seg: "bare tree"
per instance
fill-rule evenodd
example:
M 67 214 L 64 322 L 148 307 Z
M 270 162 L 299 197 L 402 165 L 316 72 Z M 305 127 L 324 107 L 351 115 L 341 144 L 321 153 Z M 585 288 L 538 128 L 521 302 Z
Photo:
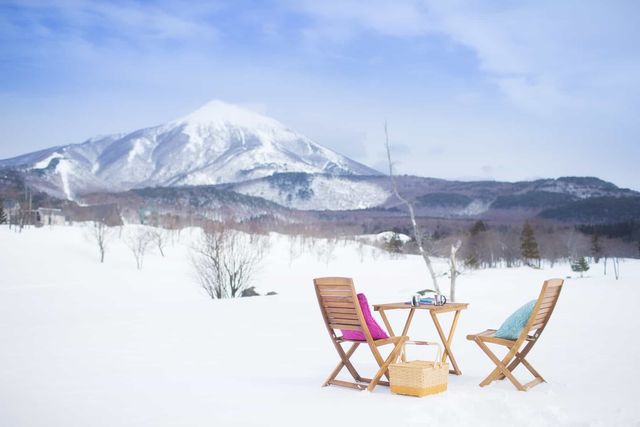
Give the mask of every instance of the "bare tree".
M 127 246 L 129 247 L 133 254 L 136 262 L 137 269 L 141 270 L 143 263 L 144 256 L 149 245 L 153 241 L 153 237 L 151 233 L 147 230 L 143 228 L 137 228 L 131 232 L 127 235 L 126 242 Z
M 602 253 L 605 276 L 607 272 L 607 261 L 610 260 L 613 267 L 613 271 L 615 279 L 618 280 L 620 276 L 620 258 L 624 257 L 629 247 L 628 244 L 619 239 L 614 239 L 608 238 L 602 240 Z
M 294 260 L 295 260 L 301 255 L 302 251 L 302 241 L 301 236 L 297 235 L 288 235 L 289 251 L 289 265 L 291 266 Z
M 620 275 L 619 260 L 619 258 L 618 257 L 614 257 L 613 256 L 612 261 L 614 272 L 615 279 L 618 280 Z
M 4 211 L 3 205 L 3 201 L 0 197 L 0 224 L 2 224 L 8 222 L 6 213 Z
M 106 225 L 103 221 L 93 221 L 86 234 L 88 239 L 96 243 L 98 247 L 100 258 L 100 262 L 103 263 L 108 245 L 113 235 L 111 228 Z
M 545 229 L 547 230 L 542 230 L 537 238 L 539 245 L 541 258 L 547 261 L 552 269 L 556 263 L 561 260 L 568 257 L 569 253 L 568 242 L 574 243 L 575 239 L 570 237 L 565 238 L 567 232 L 563 230 Z
M 462 243 L 459 239 L 456 243 L 451 245 L 450 260 L 450 293 L 449 298 L 451 302 L 455 302 L 456 294 L 455 296 L 456 285 L 456 281 L 457 277 L 460 273 L 457 263 L 456 254 L 460 248 Z
M 434 270 L 428 253 L 425 251 L 423 243 L 423 236 L 417 225 L 413 205 L 406 199 L 401 196 L 398 190 L 397 183 L 393 171 L 393 165 L 391 156 L 387 124 L 385 121 L 385 128 L 386 146 L 389 168 L 389 173 L 392 185 L 392 188 L 395 195 L 408 209 L 412 225 L 414 237 L 418 247 L 419 252 L 424 261 L 432 281 L 435 290 L 437 294 L 441 294 L 436 274 Z
M 149 230 L 149 234 L 152 241 L 158 249 L 162 257 L 164 257 L 164 249 L 166 245 L 167 235 L 164 229 L 157 227 L 152 228 L 154 229 Z
M 316 243 L 314 247 L 314 253 L 317 259 L 322 260 L 327 267 L 329 264 L 335 257 L 334 255 L 336 247 L 336 240 L 331 238 L 324 239 L 315 239 Z
M 241 296 L 243 290 L 248 287 L 258 266 L 264 255 L 266 248 L 266 237 L 258 235 L 241 233 L 224 227 L 221 225 L 205 230 L 198 244 L 193 248 L 192 261 L 202 287 L 212 299 L 233 298 Z
M 582 233 L 579 232 L 573 229 L 571 229 L 568 233 L 566 241 L 567 242 L 568 258 L 573 259 L 577 258 L 579 256 L 584 256 L 590 252 L 590 239 Z

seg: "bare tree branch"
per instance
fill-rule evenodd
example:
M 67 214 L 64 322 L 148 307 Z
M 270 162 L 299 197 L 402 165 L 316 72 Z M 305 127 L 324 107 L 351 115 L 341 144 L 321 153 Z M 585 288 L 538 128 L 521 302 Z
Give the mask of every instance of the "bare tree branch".
M 411 203 L 400 195 L 395 177 L 393 173 L 393 164 L 391 158 L 389 139 L 387 125 L 386 121 L 385 124 L 386 149 L 389 167 L 389 173 L 394 194 L 402 203 L 406 205 L 409 211 L 411 221 L 413 229 L 414 237 L 418 246 L 419 251 L 424 261 L 431 278 L 435 291 L 439 294 L 441 294 L 436 275 L 428 254 L 425 250 L 423 244 L 423 237 L 419 229 L 416 221 L 413 207 Z
M 141 228 L 139 228 L 134 231 L 130 232 L 127 238 L 126 243 L 132 252 L 134 256 L 136 263 L 137 269 L 141 270 L 143 262 L 144 256 L 149 245 L 152 241 L 153 237 L 149 231 Z
M 266 241 L 263 236 L 246 234 L 227 229 L 223 225 L 205 230 L 198 245 L 193 248 L 192 261 L 202 287 L 212 299 L 233 298 L 241 296 L 243 291 L 248 287 L 258 266 L 264 255 L 266 248 Z
M 455 302 L 456 296 L 456 281 L 457 277 L 460 273 L 457 263 L 456 255 L 462 244 L 461 240 L 457 240 L 456 245 L 451 245 L 450 260 L 450 293 L 449 298 L 450 302 Z
M 155 227 L 149 231 L 151 239 L 157 247 L 162 257 L 165 257 L 164 250 L 166 243 L 167 236 L 164 229 L 159 227 Z
M 102 221 L 94 221 L 91 226 L 87 234 L 89 238 L 97 244 L 99 252 L 100 258 L 100 262 L 103 264 L 107 247 L 111 239 L 112 233 L 110 228 Z

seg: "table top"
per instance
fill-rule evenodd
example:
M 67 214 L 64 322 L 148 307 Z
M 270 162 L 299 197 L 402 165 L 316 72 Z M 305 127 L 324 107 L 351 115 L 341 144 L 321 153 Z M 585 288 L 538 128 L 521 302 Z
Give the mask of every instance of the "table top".
M 392 303 L 374 304 L 373 306 L 375 311 L 386 310 L 405 309 L 426 310 L 439 312 L 443 312 L 463 310 L 467 308 L 469 304 L 467 303 L 447 303 L 443 305 L 423 304 L 417 306 L 413 306 L 409 303 L 402 302 L 398 303 Z

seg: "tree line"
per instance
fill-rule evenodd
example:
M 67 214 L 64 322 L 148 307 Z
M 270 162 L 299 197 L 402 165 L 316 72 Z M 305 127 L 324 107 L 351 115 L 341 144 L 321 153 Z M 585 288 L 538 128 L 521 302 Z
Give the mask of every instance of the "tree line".
M 465 229 L 445 230 L 433 227 L 423 243 L 427 246 L 431 254 L 442 257 L 448 257 L 451 245 L 460 239 L 462 243 L 457 255 L 462 265 L 470 269 L 527 266 L 539 268 L 545 265 L 552 267 L 559 262 L 568 262 L 574 265 L 583 264 L 584 260 L 591 263 L 610 260 L 615 262 L 620 258 L 640 258 L 640 239 L 636 240 L 635 235 L 629 232 L 634 226 L 628 224 L 618 225 L 586 226 L 562 226 L 545 223 L 525 222 L 519 226 L 499 224 L 491 224 L 479 219 Z M 388 251 L 398 253 L 412 253 L 417 252 L 414 242 L 403 243 L 397 236 L 392 236 L 384 246 Z M 409 234 L 407 228 L 393 228 L 395 235 Z

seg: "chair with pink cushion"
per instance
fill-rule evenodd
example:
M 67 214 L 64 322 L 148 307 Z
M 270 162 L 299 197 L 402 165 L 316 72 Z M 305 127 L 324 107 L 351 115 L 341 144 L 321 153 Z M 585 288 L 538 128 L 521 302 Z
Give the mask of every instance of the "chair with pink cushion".
M 366 298 L 363 293 L 356 295 L 352 279 L 341 277 L 314 278 L 314 285 L 320 308 L 325 324 L 331 339 L 340 357 L 340 361 L 322 386 L 335 385 L 354 388 L 362 390 L 366 387 L 370 392 L 379 384 L 388 386 L 390 382 L 381 380 L 382 376 L 388 377 L 388 366 L 397 360 L 404 343 L 409 338 L 405 336 L 389 337 L 385 331 L 377 324 L 370 311 Z M 366 345 L 372 353 L 379 367 L 372 379 L 362 377 L 354 367 L 350 359 L 360 345 Z M 345 366 L 355 381 L 354 383 L 335 379 Z M 379 347 L 390 344 L 394 346 L 386 358 L 381 355 Z M 347 351 L 342 347 L 343 343 L 351 343 Z M 339 336 L 335 331 L 341 331 Z

